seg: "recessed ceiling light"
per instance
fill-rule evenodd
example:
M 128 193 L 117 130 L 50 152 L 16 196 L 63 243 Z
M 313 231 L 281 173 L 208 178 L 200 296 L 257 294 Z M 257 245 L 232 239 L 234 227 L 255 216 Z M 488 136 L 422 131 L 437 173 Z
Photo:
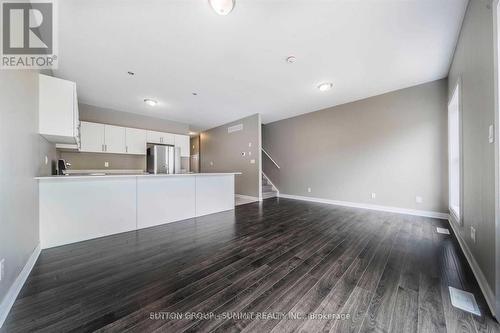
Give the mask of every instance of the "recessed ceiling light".
M 198 133 L 190 131 L 189 134 L 190 135 L 195 135 Z
M 333 85 L 332 83 L 320 83 L 322 84 L 318 85 L 318 89 L 323 92 L 327 91 L 331 89 L 332 89 Z
M 208 0 L 209 3 L 215 12 L 220 15 L 224 16 L 228 14 L 233 10 L 235 2 L 234 0 Z
M 146 98 L 145 100 L 144 98 L 144 103 L 145 103 L 150 106 L 155 106 L 159 103 L 157 101 L 152 99 Z
M 136 74 L 135 73 L 131 71 L 128 71 L 127 74 L 132 76 Z
M 296 62 L 296 57 L 294 56 L 290 56 L 286 58 L 286 60 L 288 63 L 292 63 Z

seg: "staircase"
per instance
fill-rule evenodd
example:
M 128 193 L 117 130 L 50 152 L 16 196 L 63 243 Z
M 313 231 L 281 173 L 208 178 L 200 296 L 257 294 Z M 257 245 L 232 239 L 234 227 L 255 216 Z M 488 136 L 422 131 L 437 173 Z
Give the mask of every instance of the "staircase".
M 277 197 L 278 193 L 276 188 L 275 188 L 264 174 L 262 174 L 262 199 L 272 198 L 273 197 Z

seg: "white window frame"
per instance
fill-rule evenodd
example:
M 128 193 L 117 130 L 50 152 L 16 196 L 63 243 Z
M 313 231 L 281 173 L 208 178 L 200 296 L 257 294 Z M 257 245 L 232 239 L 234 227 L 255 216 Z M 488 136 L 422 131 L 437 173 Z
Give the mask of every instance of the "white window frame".
M 449 191 L 448 194 L 448 203 L 450 215 L 451 217 L 457 224 L 462 225 L 463 213 L 463 185 L 462 140 L 462 88 L 461 78 L 459 78 L 452 93 L 448 102 L 448 173 L 449 177 L 448 186 Z M 459 202 L 458 207 L 458 211 L 451 205 L 452 191 L 452 174 L 451 170 L 452 166 L 452 159 L 450 145 L 451 147 L 450 124 L 450 106 L 454 100 L 455 94 L 457 94 L 458 112 L 458 177 L 459 181 L 458 192 L 458 198 Z

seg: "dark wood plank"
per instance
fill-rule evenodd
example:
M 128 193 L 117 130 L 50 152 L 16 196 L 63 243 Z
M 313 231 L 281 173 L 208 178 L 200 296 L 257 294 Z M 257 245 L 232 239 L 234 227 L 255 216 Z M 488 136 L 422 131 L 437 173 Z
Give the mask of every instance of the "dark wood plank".
M 454 235 L 446 236 L 436 234 L 435 226 L 447 227 L 446 221 L 279 198 L 243 205 L 230 211 L 50 249 L 43 251 L 0 332 L 153 332 L 209 332 L 279 332 L 299 330 L 310 331 L 353 332 L 378 330 L 388 332 L 498 332 L 499 327 L 489 312 L 483 296 Z M 221 318 L 209 320 L 152 320 L 149 314 L 160 311 L 180 312 L 191 311 L 213 312 L 322 313 L 348 313 L 350 320 L 297 320 L 276 318 L 263 320 Z M 448 284 L 474 293 L 482 311 L 482 316 L 473 316 L 451 306 L 447 289 Z

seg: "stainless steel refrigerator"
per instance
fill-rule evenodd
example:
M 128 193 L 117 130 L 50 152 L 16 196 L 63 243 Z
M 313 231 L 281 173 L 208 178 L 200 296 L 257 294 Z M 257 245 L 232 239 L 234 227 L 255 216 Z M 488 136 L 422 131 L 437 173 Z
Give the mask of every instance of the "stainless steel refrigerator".
M 174 174 L 176 169 L 176 157 L 175 146 L 170 145 L 147 144 L 147 172 L 154 174 Z

